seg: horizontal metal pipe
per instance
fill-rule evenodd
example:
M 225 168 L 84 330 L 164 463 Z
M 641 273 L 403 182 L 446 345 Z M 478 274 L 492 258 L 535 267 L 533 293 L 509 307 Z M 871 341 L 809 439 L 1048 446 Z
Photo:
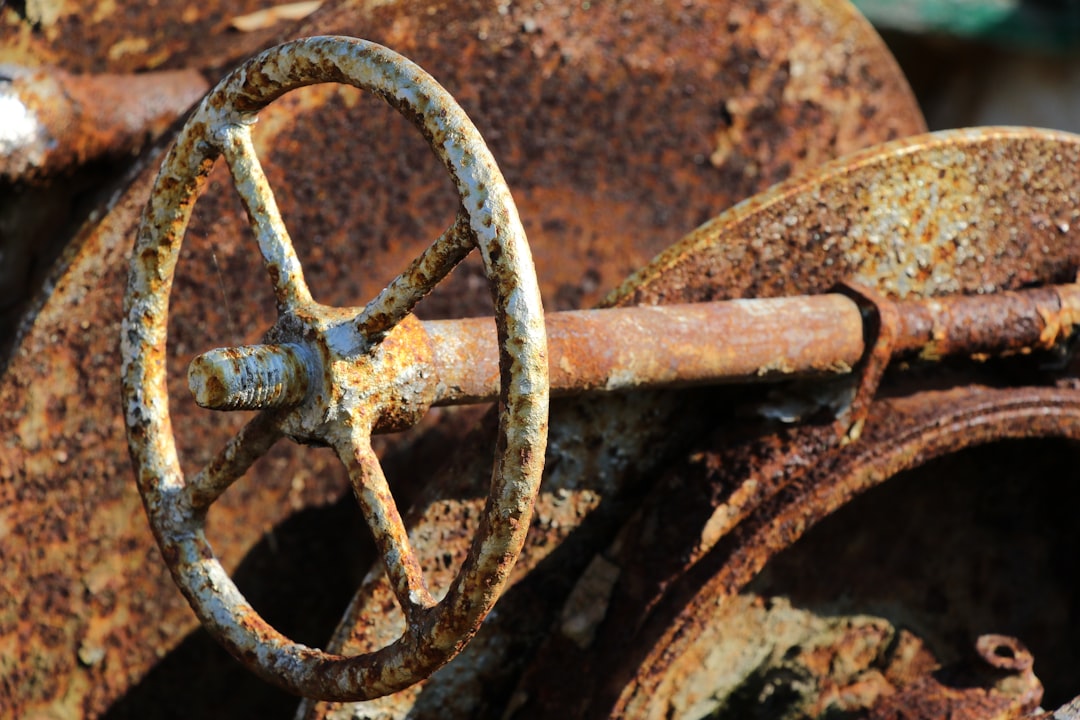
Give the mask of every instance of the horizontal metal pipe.
M 104 156 L 118 157 L 130 154 L 167 129 L 177 116 L 186 111 L 210 86 L 200 72 L 193 69 L 162 71 L 128 75 L 73 75 L 56 68 L 34 68 L 6 65 L 0 68 L 0 168 L 0 180 L 35 183 Z
M 900 322 L 894 354 L 913 355 L 930 360 L 951 355 L 1003 355 L 1050 349 L 1070 335 L 1080 313 L 1080 285 L 1067 284 L 996 293 L 991 295 L 953 296 L 898 303 Z
M 843 294 L 824 295 L 550 313 L 546 316 L 551 394 L 560 395 L 652 388 L 776 380 L 811 375 L 836 375 L 850 372 L 865 354 L 864 321 L 857 303 Z M 899 301 L 892 355 L 933 360 L 948 355 L 989 356 L 1052 348 L 1070 337 L 1080 317 L 1080 284 L 1065 284 L 983 296 L 959 296 Z M 261 346 L 208 352 L 192 363 L 189 379 L 197 401 L 205 408 L 234 409 L 293 402 L 304 395 L 308 371 L 285 347 Z M 495 320 L 491 317 L 422 322 L 433 352 L 429 376 L 435 384 L 435 405 L 449 405 L 488 401 L 498 397 L 500 382 Z M 272 378 L 276 388 L 262 388 Z
M 774 380 L 799 376 L 849 373 L 864 354 L 864 326 L 858 305 L 845 295 L 824 295 L 550 313 L 546 317 L 552 395 L 648 388 Z M 960 296 L 896 301 L 900 322 L 895 334 L 894 355 L 934 359 L 950 355 L 989 356 L 1049 349 L 1069 338 L 1080 319 L 1080 284 L 1065 284 L 978 296 Z M 499 383 L 497 343 L 493 318 L 424 322 L 432 342 L 437 383 L 436 404 L 447 405 L 490 400 L 497 396 Z
M 863 354 L 863 322 L 858 306 L 846 296 L 832 294 L 789 298 L 737 300 L 723 302 L 548 313 L 546 317 L 551 391 L 553 395 L 713 383 L 759 381 L 810 374 L 848 373 Z M 484 401 L 497 397 L 499 387 L 498 348 L 494 318 L 423 322 L 433 346 L 437 404 L 446 405 Z

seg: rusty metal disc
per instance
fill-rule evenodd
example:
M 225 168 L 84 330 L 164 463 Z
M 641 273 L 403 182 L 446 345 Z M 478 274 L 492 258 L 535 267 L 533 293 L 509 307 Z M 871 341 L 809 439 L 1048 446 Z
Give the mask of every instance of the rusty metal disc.
M 135 10 L 108 2 L 49 4 L 65 10 L 36 29 L 10 2 L 3 10 L 14 41 L 4 46 L 4 61 L 54 62 L 69 71 L 143 72 L 158 67 L 195 67 L 209 78 L 276 39 L 358 31 L 432 69 L 483 131 L 512 188 L 533 248 L 546 307 L 563 310 L 593 304 L 632 271 L 698 224 L 777 181 L 860 147 L 920 132 L 925 126 L 907 83 L 879 37 L 848 3 L 840 0 L 686 3 L 495 4 L 468 0 L 441 4 L 435 13 L 395 3 L 327 2 L 306 21 L 243 34 L 229 28 L 229 18 L 261 7 L 254 1 L 205 6 L 170 0 Z M 202 717 L 278 712 L 290 701 L 240 667 L 203 634 L 160 560 L 133 483 L 116 383 L 121 302 L 132 238 L 161 157 L 158 146 L 108 184 L 22 323 L 0 383 L 0 585 L 0 632 L 9 644 L 0 655 L 1 704 L 15 714 L 152 714 L 164 703 Z M 453 191 L 434 197 L 432 179 L 444 177 L 410 124 L 388 120 L 349 87 L 319 86 L 292 93 L 264 110 L 252 136 L 289 227 L 318 300 L 348 307 L 371 297 L 389 280 L 384 268 L 404 267 L 454 215 Z M 289 452 L 282 442 L 252 470 L 259 482 L 237 484 L 219 501 L 209 519 L 217 553 L 259 609 L 313 644 L 325 640 L 341 606 L 377 555 L 367 539 L 336 520 L 354 511 L 341 463 L 328 451 Z M 237 427 L 235 415 L 205 413 L 185 398 L 182 370 L 205 343 L 254 342 L 273 319 L 273 295 L 251 254 L 244 208 L 232 195 L 208 192 L 196 207 L 172 294 L 169 354 L 173 423 L 186 471 L 195 472 Z M 549 494 L 543 494 L 524 573 L 563 541 L 595 505 L 594 478 L 607 491 L 631 480 L 632 469 L 653 462 L 664 442 L 662 406 L 645 396 L 616 415 L 567 409 Z M 422 433 L 375 437 L 384 466 L 403 481 L 394 491 L 419 496 L 409 477 L 425 477 L 458 449 L 477 415 L 439 410 L 426 416 Z M 454 555 L 467 548 L 473 498 L 490 482 L 490 440 L 477 443 L 478 477 L 444 505 L 453 518 L 429 524 L 432 545 Z M 491 313 L 478 268 L 467 262 L 421 306 L 428 317 Z M 507 684 L 523 659 L 480 653 L 473 689 L 429 696 L 434 715 Z M 546 615 L 509 600 L 498 617 L 523 641 Z M 375 612 L 387 621 L 397 614 L 392 596 Z M 209 179 L 211 189 L 230 184 L 222 166 Z M 594 453 L 622 437 L 612 455 Z
M 1076 264 L 1080 191 L 1072 168 L 1080 153 L 1077 135 L 1049 130 L 1002 127 L 943 131 L 884 144 L 831 162 L 747 200 L 700 227 L 633 275 L 607 302 L 657 304 L 674 297 L 682 302 L 734 297 L 759 297 L 820 292 L 843 280 L 854 280 L 894 298 L 990 293 L 1037 283 L 1070 280 Z

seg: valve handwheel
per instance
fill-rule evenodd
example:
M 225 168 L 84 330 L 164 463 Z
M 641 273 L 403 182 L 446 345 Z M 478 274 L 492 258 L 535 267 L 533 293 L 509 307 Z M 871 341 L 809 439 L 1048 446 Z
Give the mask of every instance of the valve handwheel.
M 267 50 L 230 74 L 203 100 L 179 134 L 160 171 L 137 236 L 125 302 L 122 340 L 124 413 L 137 482 L 153 530 L 175 580 L 206 628 L 237 657 L 265 678 L 299 695 L 326 700 L 363 700 L 395 692 L 429 675 L 461 650 L 495 602 L 524 541 L 542 469 L 547 433 L 548 378 L 542 307 L 529 248 L 509 190 L 478 132 L 451 96 L 419 67 L 382 46 L 350 38 L 315 36 Z M 259 110 L 291 89 L 323 82 L 346 83 L 368 90 L 399 110 L 419 128 L 454 180 L 462 203 L 452 226 L 362 310 L 331 308 L 313 302 L 298 260 L 252 146 L 249 129 Z M 281 437 L 330 445 L 345 465 L 357 499 L 370 526 L 406 622 L 406 632 L 392 644 L 368 654 L 347 658 L 297 644 L 267 625 L 242 596 L 213 553 L 203 531 L 207 508 Z M 428 589 L 370 441 L 371 431 L 404 427 L 421 417 L 435 395 L 433 379 L 413 366 L 413 354 L 431 352 L 411 309 L 474 247 L 479 247 L 495 303 L 500 349 L 499 431 L 490 494 L 469 554 L 452 584 L 438 601 Z M 250 220 L 275 291 L 279 317 L 262 345 L 216 350 L 198 357 L 188 372 L 194 394 L 205 407 L 261 409 L 200 473 L 185 479 L 179 465 L 170 421 L 164 362 L 169 298 L 175 265 L 193 206 L 218 155 L 225 157 Z

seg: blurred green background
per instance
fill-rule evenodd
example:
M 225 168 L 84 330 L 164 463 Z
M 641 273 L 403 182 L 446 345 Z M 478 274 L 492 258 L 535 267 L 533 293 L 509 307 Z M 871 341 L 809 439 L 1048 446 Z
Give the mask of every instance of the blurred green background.
M 854 0 L 854 4 L 880 29 L 913 33 L 938 33 L 1042 51 L 1064 52 L 1077 47 L 1080 34 L 1080 2 L 1072 0 Z
M 1080 132 L 1080 0 L 853 0 L 854 4 L 871 20 L 889 45 L 911 83 L 931 130 L 982 125 L 1024 125 Z

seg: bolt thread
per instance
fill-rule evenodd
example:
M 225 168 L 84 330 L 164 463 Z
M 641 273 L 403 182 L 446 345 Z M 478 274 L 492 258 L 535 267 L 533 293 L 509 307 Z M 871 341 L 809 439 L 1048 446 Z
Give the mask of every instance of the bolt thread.
M 218 410 L 254 410 L 295 405 L 302 401 L 307 394 L 309 375 L 305 349 L 297 344 L 255 345 L 215 349 L 196 357 L 188 368 L 189 387 L 196 402 L 201 407 Z

